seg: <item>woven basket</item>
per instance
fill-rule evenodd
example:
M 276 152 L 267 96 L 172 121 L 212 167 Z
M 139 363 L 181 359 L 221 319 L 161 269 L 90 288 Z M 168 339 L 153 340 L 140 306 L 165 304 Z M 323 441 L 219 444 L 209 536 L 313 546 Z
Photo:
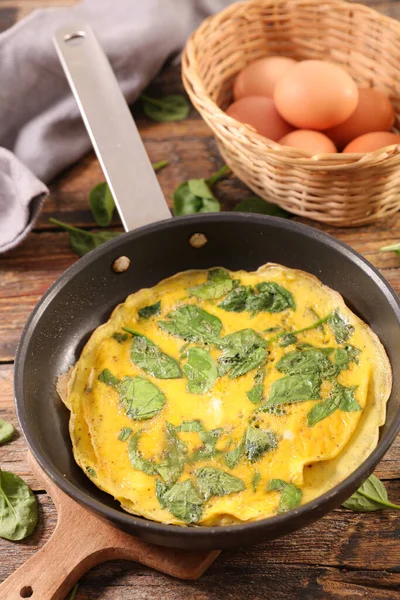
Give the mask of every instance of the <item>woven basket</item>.
M 232 87 L 236 76 L 246 65 L 261 57 L 269 55 L 283 55 L 297 59 L 324 59 L 343 65 L 359 86 L 380 88 L 388 95 L 394 106 L 396 114 L 395 131 L 400 130 L 400 23 L 362 5 L 335 0 L 250 0 L 232 5 L 220 13 L 205 20 L 189 39 L 183 54 L 183 83 L 194 105 L 215 134 L 220 152 L 232 171 L 257 194 L 297 215 L 338 226 L 352 226 L 370 223 L 395 213 L 400 207 L 400 146 L 395 145 L 367 154 L 324 154 L 311 157 L 305 151 L 284 147 L 260 135 L 250 126 L 238 122 L 225 114 L 224 110 L 232 101 Z

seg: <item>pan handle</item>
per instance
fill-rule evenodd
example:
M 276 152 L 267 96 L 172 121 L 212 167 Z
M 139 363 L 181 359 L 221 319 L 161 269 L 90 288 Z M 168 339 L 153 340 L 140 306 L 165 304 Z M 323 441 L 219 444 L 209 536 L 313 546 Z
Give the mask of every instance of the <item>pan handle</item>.
M 72 26 L 64 26 L 55 33 L 53 40 L 62 66 L 76 100 L 90 138 L 113 196 L 125 230 L 128 231 L 140 226 L 169 218 L 171 215 L 131 114 L 110 64 L 92 30 L 88 25 L 76 24 Z

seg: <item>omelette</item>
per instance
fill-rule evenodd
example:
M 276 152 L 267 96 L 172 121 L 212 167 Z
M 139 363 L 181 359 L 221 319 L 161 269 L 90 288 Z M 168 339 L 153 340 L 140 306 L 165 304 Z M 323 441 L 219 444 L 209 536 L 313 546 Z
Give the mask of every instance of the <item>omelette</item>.
M 380 426 L 385 422 L 386 405 L 391 389 L 391 367 L 382 344 L 370 328 L 348 309 L 341 296 L 310 274 L 269 263 L 254 272 L 232 272 L 222 268 L 183 272 L 131 295 L 114 310 L 109 320 L 94 331 L 75 365 L 57 387 L 70 413 L 70 432 L 75 460 L 96 486 L 113 496 L 125 511 L 159 522 L 181 525 L 212 526 L 248 522 L 292 510 L 326 492 L 353 472 L 377 445 Z

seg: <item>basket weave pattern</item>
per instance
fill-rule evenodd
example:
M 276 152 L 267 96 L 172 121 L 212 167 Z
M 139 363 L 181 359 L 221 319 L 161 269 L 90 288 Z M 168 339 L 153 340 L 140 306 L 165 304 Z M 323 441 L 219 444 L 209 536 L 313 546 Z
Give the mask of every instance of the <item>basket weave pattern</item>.
M 396 115 L 395 132 L 400 131 L 400 23 L 362 5 L 336 0 L 252 0 L 234 4 L 220 13 L 205 20 L 188 41 L 183 56 L 183 82 L 192 102 L 215 134 L 220 152 L 232 171 L 257 194 L 298 215 L 338 226 L 352 226 L 370 223 L 393 214 L 400 208 L 400 145 L 366 154 L 327 154 L 311 157 L 303 151 L 282 146 L 260 135 L 250 126 L 239 123 L 223 112 L 232 101 L 233 83 L 238 73 L 250 62 L 268 55 L 285 55 L 299 60 L 320 59 L 342 64 L 360 87 L 376 87 L 385 92 L 393 103 Z

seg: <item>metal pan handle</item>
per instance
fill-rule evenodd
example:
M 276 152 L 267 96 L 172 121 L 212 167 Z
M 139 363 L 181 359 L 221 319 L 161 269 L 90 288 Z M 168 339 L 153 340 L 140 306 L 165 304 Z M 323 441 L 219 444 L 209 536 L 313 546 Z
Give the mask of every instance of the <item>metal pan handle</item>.
M 125 230 L 128 231 L 140 226 L 169 218 L 171 215 L 131 114 L 110 64 L 90 27 L 86 25 L 77 24 L 73 26 L 64 26 L 55 33 L 53 40 L 62 66 L 76 100 L 92 143 L 113 196 Z

